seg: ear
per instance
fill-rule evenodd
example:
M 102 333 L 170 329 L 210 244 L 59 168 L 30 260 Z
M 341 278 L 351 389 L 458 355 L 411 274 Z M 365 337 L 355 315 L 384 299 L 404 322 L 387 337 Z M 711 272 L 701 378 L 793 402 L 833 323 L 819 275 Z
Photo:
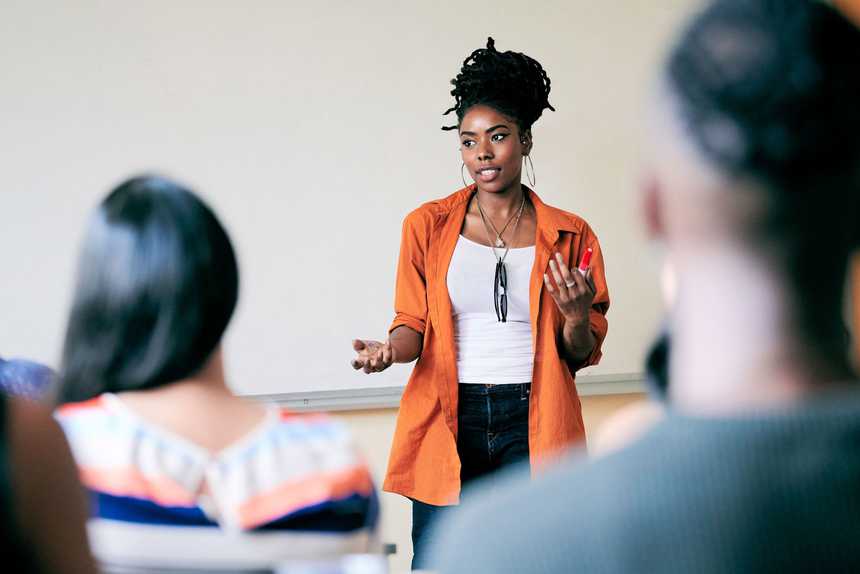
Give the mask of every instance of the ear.
M 640 189 L 640 198 L 642 215 L 645 225 L 647 234 L 651 238 L 660 238 L 664 237 L 666 232 L 664 218 L 663 194 L 658 177 L 655 173 L 651 172 L 646 174 L 641 178 Z
M 520 134 L 520 143 L 522 147 L 522 155 L 526 156 L 530 154 L 532 147 L 532 134 L 530 129 L 525 129 Z

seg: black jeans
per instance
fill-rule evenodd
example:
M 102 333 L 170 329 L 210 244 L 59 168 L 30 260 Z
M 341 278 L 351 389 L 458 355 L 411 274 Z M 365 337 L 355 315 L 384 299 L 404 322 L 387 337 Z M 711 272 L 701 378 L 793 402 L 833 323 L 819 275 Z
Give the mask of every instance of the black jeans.
M 497 385 L 459 384 L 458 431 L 457 444 L 461 467 L 461 482 L 464 487 L 476 479 L 486 476 L 503 467 L 528 460 L 529 455 L 528 436 L 528 414 L 531 383 Z M 429 527 L 450 507 L 436 506 L 413 500 L 412 513 L 413 569 L 428 568 L 424 545 Z

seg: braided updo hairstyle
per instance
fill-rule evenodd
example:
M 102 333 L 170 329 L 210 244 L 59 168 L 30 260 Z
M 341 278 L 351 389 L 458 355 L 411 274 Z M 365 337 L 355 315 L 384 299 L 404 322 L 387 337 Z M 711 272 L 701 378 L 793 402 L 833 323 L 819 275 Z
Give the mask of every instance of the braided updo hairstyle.
M 860 138 L 860 30 L 834 8 L 818 0 L 716 0 L 691 22 L 670 54 L 665 69 L 666 82 L 677 103 L 686 132 L 708 161 L 730 176 L 755 179 L 772 193 L 775 223 L 784 228 L 810 224 L 810 217 L 820 216 L 818 231 L 826 222 L 835 223 L 840 217 L 839 210 L 852 209 L 851 219 L 842 223 L 842 232 L 849 235 L 856 246 L 860 238 Z M 816 214 L 816 206 L 824 207 Z
M 860 29 L 832 6 L 817 0 L 715 0 L 690 23 L 669 55 L 664 69 L 665 82 L 687 136 L 705 159 L 722 174 L 739 181 L 753 181 L 763 191 L 766 202 L 764 212 L 751 214 L 756 245 L 787 273 L 796 298 L 795 307 L 806 332 L 820 342 L 838 332 L 842 324 L 841 309 L 847 263 L 851 252 L 860 245 Z M 747 186 L 734 186 L 726 192 L 743 193 Z
M 455 105 L 447 110 L 443 115 L 455 112 L 458 119 L 458 125 L 442 127 L 443 131 L 457 129 L 467 111 L 475 105 L 487 105 L 516 120 L 521 131 L 529 130 L 545 109 L 555 110 L 548 101 L 551 83 L 547 73 L 537 61 L 524 54 L 511 51 L 500 52 L 496 50 L 494 40 L 490 37 L 485 48 L 476 49 L 464 62 L 460 72 L 451 82 L 454 87 L 450 94 L 455 98 Z

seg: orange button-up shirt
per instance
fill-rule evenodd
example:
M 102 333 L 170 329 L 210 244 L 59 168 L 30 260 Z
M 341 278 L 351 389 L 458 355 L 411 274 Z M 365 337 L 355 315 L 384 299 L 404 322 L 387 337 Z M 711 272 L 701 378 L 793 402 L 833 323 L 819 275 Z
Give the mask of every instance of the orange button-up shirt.
M 460 462 L 457 451 L 458 401 L 458 381 L 453 317 L 446 276 L 475 186 L 469 186 L 443 199 L 426 203 L 408 215 L 404 221 L 397 275 L 395 301 L 396 316 L 389 330 L 405 326 L 423 334 L 423 348 L 403 394 L 383 489 L 434 505 L 457 504 L 460 492 Z M 575 215 L 544 204 L 532 190 L 527 191 L 536 213 L 535 259 L 530 279 L 529 294 L 534 363 L 529 412 L 529 445 L 531 468 L 536 470 L 570 445 L 584 440 L 585 434 L 573 367 L 565 361 L 561 338 L 564 320 L 550 294 L 543 289 L 543 276 L 552 254 L 559 252 L 571 268 L 576 266 L 586 248 L 593 248 L 591 265 L 596 291 L 590 316 L 590 326 L 596 340 L 595 348 L 583 366 L 598 363 L 608 325 L 605 317 L 609 304 L 602 253 L 596 236 L 584 220 Z

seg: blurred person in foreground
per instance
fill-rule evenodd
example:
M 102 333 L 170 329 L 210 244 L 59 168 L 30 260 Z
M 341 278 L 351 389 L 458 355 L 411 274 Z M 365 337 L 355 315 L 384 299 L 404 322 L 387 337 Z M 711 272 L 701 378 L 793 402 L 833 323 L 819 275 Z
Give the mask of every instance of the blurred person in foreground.
M 30 400 L 0 392 L 0 554 L 5 571 L 52 573 L 87 574 L 96 572 L 85 530 L 86 508 L 84 493 L 78 480 L 75 465 L 63 433 L 51 416 L 50 410 Z
M 660 283 L 663 299 L 665 316 L 654 340 L 646 353 L 644 369 L 646 394 L 645 398 L 620 408 L 602 422 L 588 442 L 588 455 L 594 457 L 604 456 L 622 448 L 636 440 L 665 416 L 669 390 L 669 360 L 671 348 L 670 317 L 675 298 L 676 282 L 674 270 L 669 260 L 664 258 L 660 279 Z
M 651 231 L 665 242 L 678 279 L 671 329 L 669 408 L 665 417 L 630 446 L 589 463 L 571 459 L 534 484 L 512 483 L 476 500 L 438 528 L 431 553 L 440 572 L 772 572 L 855 571 L 860 565 L 860 395 L 846 350 L 842 309 L 847 264 L 860 239 L 860 29 L 827 3 L 796 0 L 725 0 L 712 2 L 688 23 L 666 60 L 652 114 L 653 159 L 645 187 L 644 216 Z
M 5 359 L 0 356 L 0 391 L 8 395 L 21 397 L 36 401 L 41 400 L 49 395 L 54 385 L 56 376 L 51 368 L 39 363 L 24 359 Z
M 196 544 L 165 560 L 196 554 L 225 556 L 234 544 L 237 560 L 249 557 L 266 563 L 301 555 L 303 548 L 271 542 L 273 533 L 320 533 L 331 553 L 371 551 L 378 507 L 371 475 L 344 424 L 320 414 L 299 414 L 234 395 L 225 374 L 221 342 L 238 300 L 240 273 L 230 239 L 214 213 L 195 193 L 164 177 L 146 176 L 127 180 L 106 196 L 90 219 L 78 263 L 77 280 L 64 343 L 57 416 L 71 444 L 83 482 L 91 496 L 93 549 L 99 558 L 112 557 L 121 540 L 128 542 L 118 559 L 148 558 L 166 550 L 135 542 L 150 527 L 188 527 L 214 545 Z M 265 531 L 267 537 L 239 536 Z

